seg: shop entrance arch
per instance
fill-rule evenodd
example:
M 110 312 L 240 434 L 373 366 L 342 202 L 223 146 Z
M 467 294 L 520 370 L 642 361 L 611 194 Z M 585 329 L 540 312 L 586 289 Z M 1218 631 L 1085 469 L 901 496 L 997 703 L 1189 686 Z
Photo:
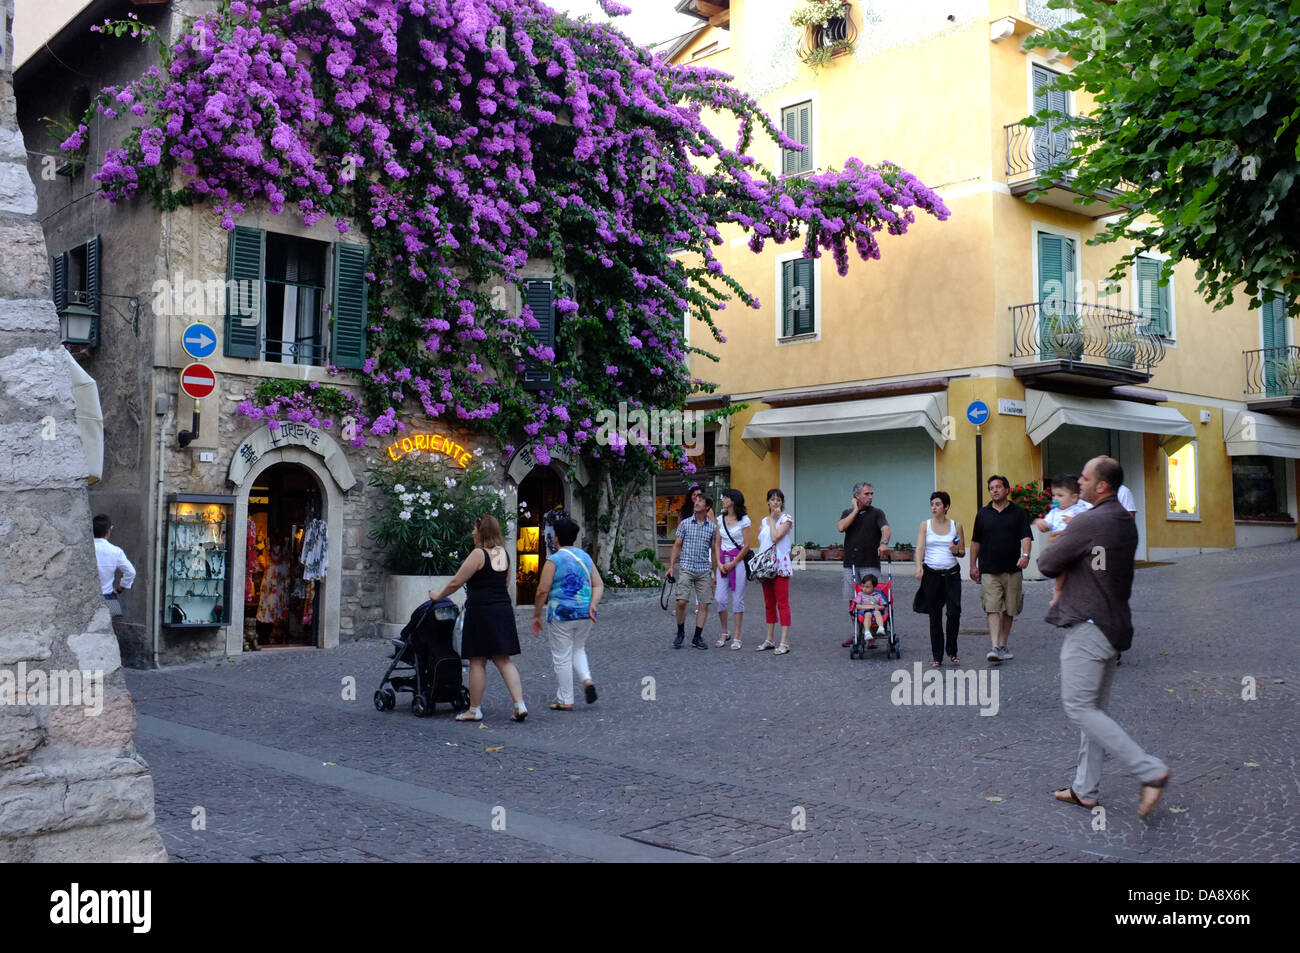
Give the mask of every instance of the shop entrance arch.
M 541 532 L 541 519 L 547 511 L 566 504 L 564 483 L 551 467 L 539 465 L 530 470 L 518 486 L 517 538 L 516 551 L 516 605 L 531 605 L 535 597 L 541 566 L 545 558 L 545 547 Z
M 249 488 L 245 546 L 244 599 L 244 649 L 254 650 L 276 646 L 318 646 L 321 614 L 319 603 L 328 540 L 323 517 L 323 496 L 319 482 L 307 468 L 294 462 L 275 463 L 262 472 Z

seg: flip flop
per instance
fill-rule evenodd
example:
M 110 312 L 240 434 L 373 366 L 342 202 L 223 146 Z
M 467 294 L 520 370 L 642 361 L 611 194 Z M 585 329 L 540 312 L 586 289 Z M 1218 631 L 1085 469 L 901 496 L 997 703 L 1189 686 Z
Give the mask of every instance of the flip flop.
M 1167 772 L 1163 777 L 1150 782 L 1144 782 L 1141 787 L 1140 796 L 1140 804 L 1138 812 L 1139 818 L 1144 819 L 1150 815 L 1163 796 L 1165 788 L 1171 776 L 1171 772 Z M 1154 793 L 1149 794 L 1148 789 Z
M 1083 800 L 1073 791 L 1072 787 L 1067 787 L 1066 789 L 1055 791 L 1053 795 L 1055 799 L 1064 803 L 1071 803 L 1090 810 L 1098 806 L 1100 802 L 1097 801 L 1090 803 Z

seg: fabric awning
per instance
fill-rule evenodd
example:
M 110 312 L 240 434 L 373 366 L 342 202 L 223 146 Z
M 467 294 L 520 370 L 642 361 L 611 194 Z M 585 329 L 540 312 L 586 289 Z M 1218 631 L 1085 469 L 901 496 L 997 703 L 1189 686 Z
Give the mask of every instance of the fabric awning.
M 1248 455 L 1269 456 L 1300 459 L 1300 426 L 1284 422 L 1268 414 L 1240 411 L 1224 411 L 1224 438 L 1228 456 Z
M 742 432 L 742 440 L 761 456 L 766 452 L 768 438 L 777 438 L 906 429 L 916 427 L 924 429 L 941 449 L 946 442 L 944 421 L 947 416 L 947 391 L 769 409 L 757 412 Z
M 1196 436 L 1193 424 L 1174 408 L 1116 399 L 1090 398 L 1026 389 L 1026 433 L 1034 444 L 1039 444 L 1061 426 L 1067 424 L 1105 429 L 1164 435 L 1167 439 L 1160 441 L 1171 455 Z
M 102 411 L 96 382 L 77 362 L 66 348 L 59 347 L 67 361 L 75 402 L 75 413 L 85 457 L 88 481 L 93 485 L 102 479 L 103 469 L 104 432 Z

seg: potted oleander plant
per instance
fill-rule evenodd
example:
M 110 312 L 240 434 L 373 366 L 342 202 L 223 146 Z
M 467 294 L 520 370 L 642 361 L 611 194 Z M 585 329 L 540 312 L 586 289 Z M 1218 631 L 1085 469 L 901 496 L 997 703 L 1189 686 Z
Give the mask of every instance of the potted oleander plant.
M 428 599 L 428 590 L 438 591 L 448 583 L 473 546 L 472 532 L 478 515 L 495 516 L 505 536 L 510 537 L 513 520 L 507 511 L 505 490 L 498 486 L 495 464 L 474 459 L 463 468 L 439 454 L 416 450 L 376 470 L 368 481 L 382 492 L 383 504 L 370 532 L 383 549 L 386 574 L 384 589 L 384 613 L 386 622 L 404 624 L 416 607 Z M 463 603 L 463 590 L 452 597 Z

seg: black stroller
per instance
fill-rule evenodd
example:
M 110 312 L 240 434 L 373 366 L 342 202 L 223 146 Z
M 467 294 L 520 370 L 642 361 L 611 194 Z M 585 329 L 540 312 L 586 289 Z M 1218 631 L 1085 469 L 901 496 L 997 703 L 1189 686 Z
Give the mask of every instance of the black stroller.
M 469 707 L 469 693 L 462 680 L 462 659 L 453 647 L 453 632 L 460 611 L 451 600 L 443 600 L 438 602 L 426 601 L 415 610 L 398 638 L 394 639 L 393 660 L 374 695 L 374 706 L 381 712 L 395 709 L 398 692 L 412 692 L 412 711 L 420 718 L 432 714 L 437 703 L 449 703 L 454 711 L 463 711 Z

